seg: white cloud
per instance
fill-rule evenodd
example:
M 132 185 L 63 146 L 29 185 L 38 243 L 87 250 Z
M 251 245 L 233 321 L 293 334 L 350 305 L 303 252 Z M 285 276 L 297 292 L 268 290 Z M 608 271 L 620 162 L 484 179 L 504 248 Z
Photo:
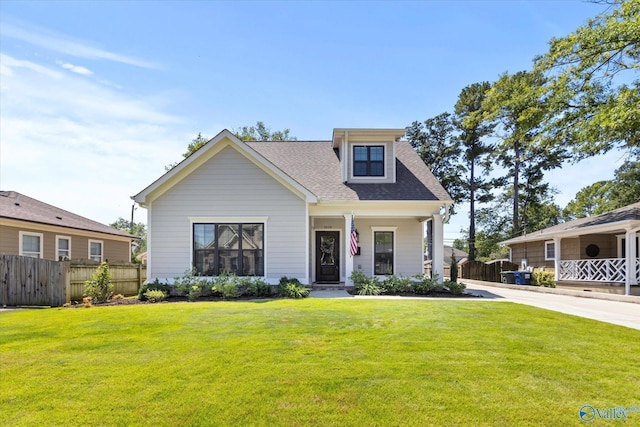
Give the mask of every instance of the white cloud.
M 115 53 L 90 45 L 88 41 L 75 40 L 63 35 L 35 26 L 22 23 L 18 26 L 4 20 L 0 29 L 0 36 L 19 40 L 52 51 L 76 57 L 88 59 L 106 60 L 144 68 L 157 69 L 161 68 L 159 65 L 152 62 Z
M 14 190 L 59 207 L 104 223 L 114 222 L 117 218 L 130 216 L 132 202 L 130 196 L 140 191 L 164 172 L 164 165 L 180 160 L 181 154 L 192 137 L 187 119 L 161 110 L 172 105 L 172 96 L 154 93 L 152 97 L 132 96 L 120 90 L 94 82 L 73 73 L 66 73 L 29 61 L 4 54 L 0 56 L 1 83 L 0 88 L 0 151 L 0 183 L 3 190 Z M 137 210 L 136 221 L 144 221 L 144 211 Z
M 57 61 L 55 62 L 63 68 L 71 71 L 78 74 L 85 75 L 90 75 L 94 73 L 90 70 L 86 68 L 81 66 L 77 66 L 69 63 L 65 63 L 61 61 Z

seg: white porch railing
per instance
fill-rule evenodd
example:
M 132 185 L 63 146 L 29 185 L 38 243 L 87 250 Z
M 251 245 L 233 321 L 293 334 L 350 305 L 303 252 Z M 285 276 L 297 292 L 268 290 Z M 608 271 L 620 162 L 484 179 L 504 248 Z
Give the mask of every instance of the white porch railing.
M 611 259 L 568 260 L 560 261 L 560 280 L 586 281 L 601 282 L 616 282 L 625 283 L 626 273 L 626 260 L 623 258 L 613 258 Z M 640 260 L 636 260 L 636 277 L 640 277 Z

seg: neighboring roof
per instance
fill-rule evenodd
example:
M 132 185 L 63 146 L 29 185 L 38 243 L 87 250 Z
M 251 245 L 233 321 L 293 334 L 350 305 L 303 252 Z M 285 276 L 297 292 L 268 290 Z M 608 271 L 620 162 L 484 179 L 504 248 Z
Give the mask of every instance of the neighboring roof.
M 550 239 L 554 237 L 574 236 L 606 231 L 623 230 L 630 227 L 633 228 L 640 227 L 640 202 L 638 202 L 612 211 L 595 216 L 578 219 L 550 227 L 528 234 L 501 242 L 501 244 L 507 245 L 526 242 Z
M 446 264 L 450 264 L 452 260 L 451 257 L 452 251 L 459 265 L 460 264 L 467 262 L 468 258 L 468 253 L 461 250 L 453 247 L 449 245 L 443 245 L 443 262 Z M 426 263 L 431 263 L 431 260 L 427 260 Z
M 34 199 L 14 191 L 0 191 L 0 217 L 24 221 L 41 224 L 51 225 L 101 233 L 137 239 L 136 237 L 112 227 L 108 226 Z
M 371 201 L 380 200 L 411 200 L 452 202 L 449 195 L 407 141 L 395 141 L 396 163 L 396 183 L 378 184 L 356 184 L 343 182 L 340 161 L 331 141 L 303 141 L 261 142 L 247 142 L 247 145 L 255 150 L 296 181 L 313 193 L 321 200 L 340 201 L 363 200 Z

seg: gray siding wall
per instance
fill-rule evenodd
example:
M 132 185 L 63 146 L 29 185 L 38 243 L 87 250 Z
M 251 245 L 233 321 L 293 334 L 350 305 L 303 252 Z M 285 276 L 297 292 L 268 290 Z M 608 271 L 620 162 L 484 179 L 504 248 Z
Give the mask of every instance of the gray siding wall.
M 192 234 L 190 217 L 260 217 L 268 217 L 265 226 L 265 268 L 266 278 L 273 282 L 285 275 L 302 279 L 306 278 L 305 263 L 306 245 L 306 202 L 262 170 L 232 147 L 226 147 L 215 156 L 152 202 L 149 217 L 149 279 L 171 280 L 191 268 L 192 250 L 191 244 Z

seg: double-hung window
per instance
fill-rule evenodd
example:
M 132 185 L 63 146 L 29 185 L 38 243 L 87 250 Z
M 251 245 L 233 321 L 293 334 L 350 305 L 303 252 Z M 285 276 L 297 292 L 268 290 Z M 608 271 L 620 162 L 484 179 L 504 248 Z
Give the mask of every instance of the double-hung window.
M 356 177 L 384 177 L 384 146 L 353 146 L 353 175 Z
M 231 273 L 241 276 L 264 276 L 264 224 L 260 223 L 193 223 L 193 265 L 199 274 L 206 276 L 216 276 L 226 273 Z
M 374 275 L 394 275 L 394 254 L 395 250 L 394 243 L 394 231 L 390 230 L 374 230 Z
M 56 260 L 66 260 L 70 259 L 71 253 L 70 254 L 71 248 L 71 238 L 66 236 L 56 236 Z
M 549 242 L 545 242 L 545 260 L 554 260 L 555 258 L 555 242 L 551 241 L 547 241 Z
M 28 257 L 41 258 L 43 257 L 43 234 L 39 233 L 23 232 L 19 232 L 20 248 L 20 255 Z
M 102 241 L 94 240 L 89 240 L 89 259 L 100 262 L 102 262 L 103 258 L 103 243 Z

